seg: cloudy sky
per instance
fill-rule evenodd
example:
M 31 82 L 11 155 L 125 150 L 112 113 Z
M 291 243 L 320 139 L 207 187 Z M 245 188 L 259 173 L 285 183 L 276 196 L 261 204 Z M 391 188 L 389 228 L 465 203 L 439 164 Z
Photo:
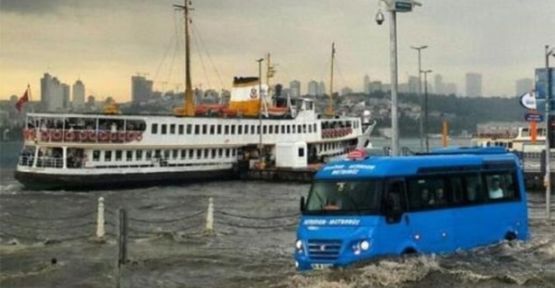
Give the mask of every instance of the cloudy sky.
M 110 95 L 121 101 L 130 100 L 130 76 L 139 73 L 145 73 L 155 81 L 155 89 L 183 89 L 183 16 L 172 8 L 172 4 L 183 4 L 180 0 L 0 0 L 0 98 L 4 99 L 13 94 L 20 95 L 30 82 L 35 99 L 39 98 L 42 73 L 49 72 L 70 85 L 80 78 L 86 84 L 87 93 L 103 99 Z M 193 40 L 193 82 L 196 87 L 230 88 L 233 75 L 258 75 L 257 60 L 269 52 L 277 66 L 276 82 L 287 83 L 295 78 L 302 81 L 303 91 L 310 79 L 328 81 L 330 45 L 335 40 L 337 53 L 336 87 L 350 86 L 356 91 L 362 89 L 362 79 L 366 73 L 373 80 L 389 81 L 389 23 L 379 26 L 373 21 L 378 8 L 378 0 L 226 0 L 193 0 Z M 423 51 L 423 67 L 443 75 L 444 81 L 457 83 L 459 92 L 463 92 L 465 72 L 483 73 L 483 90 L 486 95 L 512 96 L 515 92 L 515 79 L 533 78 L 534 68 L 544 65 L 544 44 L 555 46 L 555 0 L 422 0 L 423 5 L 411 13 L 398 14 L 399 78 L 404 83 L 410 75 L 417 75 L 417 54 L 409 46 L 426 44 L 431 47 Z

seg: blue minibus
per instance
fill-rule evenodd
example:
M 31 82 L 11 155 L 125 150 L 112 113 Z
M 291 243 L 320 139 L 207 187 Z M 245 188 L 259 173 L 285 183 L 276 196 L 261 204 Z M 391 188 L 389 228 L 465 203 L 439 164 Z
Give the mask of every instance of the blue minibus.
M 368 157 L 359 152 L 358 159 L 331 162 L 317 172 L 307 198 L 301 197 L 301 217 L 298 228 L 294 252 L 295 264 L 298 270 L 318 269 L 329 267 L 339 267 L 381 256 L 398 255 L 417 253 L 443 253 L 515 239 L 525 240 L 528 236 L 528 223 L 526 197 L 523 175 L 518 158 L 501 147 L 482 148 L 447 148 L 423 155 L 396 157 Z

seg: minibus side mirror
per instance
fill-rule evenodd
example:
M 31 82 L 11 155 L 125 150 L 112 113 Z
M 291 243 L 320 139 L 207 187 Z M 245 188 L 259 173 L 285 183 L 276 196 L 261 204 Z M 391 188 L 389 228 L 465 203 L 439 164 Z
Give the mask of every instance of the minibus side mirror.
M 300 201 L 300 211 L 303 212 L 305 211 L 305 200 L 304 196 L 301 196 Z

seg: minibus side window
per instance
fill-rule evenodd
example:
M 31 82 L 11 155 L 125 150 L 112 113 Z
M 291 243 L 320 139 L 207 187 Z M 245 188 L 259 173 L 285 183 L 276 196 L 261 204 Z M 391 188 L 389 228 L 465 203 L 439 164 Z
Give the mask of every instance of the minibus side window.
M 514 177 L 514 173 L 507 171 L 502 172 L 486 173 L 484 175 L 484 180 L 487 193 L 487 199 L 490 201 L 506 200 L 510 200 L 519 199 L 516 187 L 516 182 Z
M 460 176 L 453 176 L 449 178 L 450 186 L 450 191 L 448 191 L 451 197 L 451 201 L 450 202 L 455 205 L 458 205 L 464 202 L 464 182 L 462 177 Z
M 424 177 L 413 178 L 408 181 L 409 201 L 411 210 L 420 210 L 433 209 L 446 206 L 448 205 L 448 197 L 446 189 L 445 177 L 440 176 Z
M 467 204 L 475 204 L 480 203 L 484 201 L 483 191 L 479 174 L 471 174 L 473 175 L 468 175 L 464 177 L 465 190 L 465 199 Z
M 404 182 L 400 180 L 397 180 L 392 182 L 388 183 L 388 188 L 384 198 L 383 199 L 383 208 L 387 223 L 396 223 L 400 222 L 403 213 L 406 209 L 405 192 L 405 187 Z

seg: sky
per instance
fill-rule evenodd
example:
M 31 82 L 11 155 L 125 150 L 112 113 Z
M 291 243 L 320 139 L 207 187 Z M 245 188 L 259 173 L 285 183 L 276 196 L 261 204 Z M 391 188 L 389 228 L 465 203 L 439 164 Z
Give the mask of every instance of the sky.
M 178 0 L 0 0 L 0 100 L 21 94 L 30 83 L 34 100 L 40 99 L 40 79 L 46 71 L 71 85 L 79 78 L 85 83 L 87 95 L 95 95 L 98 101 L 110 96 L 119 101 L 130 101 L 131 75 L 140 74 L 154 80 L 155 90 L 183 89 L 184 69 L 183 13 L 174 10 L 172 4 L 184 4 Z M 325 81 L 328 87 L 331 43 L 336 42 L 336 65 L 334 87 L 340 89 L 347 86 L 361 92 L 364 74 L 372 79 L 390 83 L 389 48 L 389 17 L 381 27 L 373 21 L 380 6 L 377 0 L 233 0 L 193 0 L 192 53 L 193 85 L 200 88 L 229 89 L 234 76 L 258 76 L 258 60 L 270 52 L 277 71 L 271 82 L 288 84 L 290 80 L 299 79 L 305 92 L 308 80 Z M 534 69 L 544 65 L 544 45 L 555 45 L 555 0 L 421 0 L 423 5 L 412 12 L 397 14 L 399 66 L 399 82 L 406 82 L 409 75 L 417 75 L 417 54 L 410 46 L 429 45 L 422 53 L 422 68 L 441 74 L 445 82 L 456 82 L 459 93 L 464 93 L 464 77 L 467 72 L 481 73 L 483 77 L 483 91 L 486 96 L 514 96 L 516 79 L 534 78 Z

